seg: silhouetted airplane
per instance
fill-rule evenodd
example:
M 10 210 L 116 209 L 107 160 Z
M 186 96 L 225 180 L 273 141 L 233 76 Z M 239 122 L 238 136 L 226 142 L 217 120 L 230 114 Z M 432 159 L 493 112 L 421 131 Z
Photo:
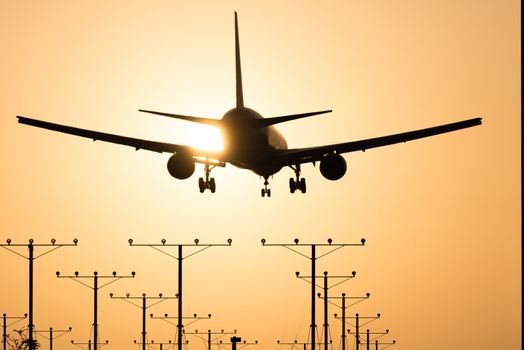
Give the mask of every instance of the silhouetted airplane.
M 368 139 L 314 147 L 289 149 L 286 140 L 273 125 L 280 123 L 330 112 L 329 110 L 275 117 L 265 119 L 257 112 L 244 106 L 241 69 L 237 14 L 235 11 L 235 49 L 236 71 L 236 107 L 226 112 L 221 120 L 159 112 L 139 109 L 139 111 L 218 127 L 221 131 L 224 139 L 224 149 L 220 151 L 210 151 L 200 150 L 190 146 L 138 139 L 94 131 L 17 116 L 19 123 L 84 137 L 133 147 L 137 150 L 142 149 L 151 151 L 172 153 L 167 164 L 168 172 L 177 179 L 187 179 L 195 172 L 195 163 L 204 164 L 205 178 L 200 177 L 198 184 L 201 193 L 208 189 L 214 194 L 216 187 L 215 180 L 210 175 L 211 170 L 217 166 L 225 167 L 226 163 L 230 163 L 237 167 L 250 170 L 264 178 L 264 187 L 261 191 L 262 197 L 271 195 L 271 191 L 268 187 L 268 178 L 287 166 L 295 171 L 295 178 L 289 178 L 290 193 L 294 193 L 297 190 L 306 193 L 306 181 L 301 176 L 301 164 L 320 162 L 320 173 L 329 180 L 338 180 L 345 174 L 347 167 L 346 162 L 341 154 L 399 143 L 475 126 L 481 124 L 481 118 L 475 118 L 418 130 Z

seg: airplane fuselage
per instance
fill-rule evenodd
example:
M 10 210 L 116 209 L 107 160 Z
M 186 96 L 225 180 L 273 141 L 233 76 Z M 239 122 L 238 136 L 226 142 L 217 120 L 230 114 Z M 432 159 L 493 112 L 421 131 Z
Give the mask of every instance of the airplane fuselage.
M 223 132 L 224 151 L 229 157 L 228 161 L 232 164 L 237 167 L 251 170 L 261 176 L 270 176 L 278 172 L 282 167 L 275 164 L 273 157 L 275 151 L 288 149 L 287 142 L 281 133 L 273 126 L 258 128 L 249 123 L 249 120 L 264 119 L 259 113 L 247 107 L 237 107 L 226 112 L 222 119 L 228 126 Z

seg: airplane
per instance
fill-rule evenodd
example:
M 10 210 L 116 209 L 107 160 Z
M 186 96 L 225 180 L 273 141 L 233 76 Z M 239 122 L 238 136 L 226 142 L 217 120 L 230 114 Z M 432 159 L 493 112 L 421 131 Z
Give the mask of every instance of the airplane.
M 192 176 L 195 170 L 195 163 L 204 164 L 204 177 L 199 178 L 198 183 L 200 194 L 208 188 L 212 194 L 216 192 L 216 183 L 214 178 L 209 176 L 214 167 L 225 167 L 228 162 L 236 167 L 249 170 L 264 178 L 264 186 L 261 190 L 261 197 L 271 197 L 268 179 L 285 167 L 291 168 L 296 176 L 289 179 L 289 187 L 291 194 L 298 190 L 306 194 L 306 181 L 301 175 L 301 165 L 308 163 L 319 164 L 320 173 L 328 180 L 338 180 L 345 175 L 348 166 L 342 154 L 395 144 L 476 126 L 482 124 L 482 118 L 474 118 L 417 130 L 367 139 L 305 148 L 289 148 L 283 135 L 275 128 L 275 124 L 332 112 L 329 110 L 265 118 L 252 109 L 245 107 L 244 103 L 241 68 L 238 21 L 236 11 L 234 15 L 235 35 L 236 105 L 219 119 L 183 115 L 140 109 L 138 111 L 212 126 L 219 128 L 223 136 L 224 150 L 218 151 L 203 150 L 187 145 L 175 144 L 134 138 L 84 129 L 18 116 L 19 123 L 87 138 L 134 147 L 136 151 L 142 149 L 161 153 L 166 152 L 172 154 L 167 163 L 168 172 L 173 178 L 186 179 Z

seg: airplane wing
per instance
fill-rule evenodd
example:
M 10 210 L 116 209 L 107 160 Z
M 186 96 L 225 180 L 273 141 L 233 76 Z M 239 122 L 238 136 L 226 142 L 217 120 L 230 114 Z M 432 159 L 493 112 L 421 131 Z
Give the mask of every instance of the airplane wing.
M 349 142 L 315 147 L 292 149 L 279 151 L 278 157 L 282 166 L 294 165 L 318 161 L 326 154 L 335 153 L 339 154 L 357 151 L 364 151 L 368 149 L 400 143 L 436 135 L 471 127 L 482 124 L 482 118 L 474 118 L 466 120 L 448 124 L 407 132 L 385 136 Z
M 50 130 L 92 139 L 94 141 L 103 141 L 132 147 L 136 150 L 142 149 L 161 153 L 166 152 L 171 153 L 184 152 L 195 157 L 212 159 L 222 162 L 220 152 L 204 151 L 187 145 L 183 145 L 147 140 L 94 131 L 33 119 L 21 116 L 17 116 L 19 123 Z

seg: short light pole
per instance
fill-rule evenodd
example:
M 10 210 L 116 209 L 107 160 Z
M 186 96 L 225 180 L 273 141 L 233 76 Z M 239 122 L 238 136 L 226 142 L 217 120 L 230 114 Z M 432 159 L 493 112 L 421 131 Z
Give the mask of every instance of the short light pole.
M 196 330 L 193 332 L 187 332 L 183 333 L 186 334 L 194 335 L 200 338 L 200 339 L 205 340 L 202 336 L 202 334 L 207 334 L 207 342 L 208 346 L 207 350 L 211 350 L 211 346 L 214 340 L 215 342 L 224 336 L 231 334 L 236 334 L 237 330 L 236 329 L 232 332 L 225 332 L 223 329 L 219 332 L 213 332 L 213 331 L 209 329 L 207 333 L 199 333 L 198 329 L 194 329 Z M 216 336 L 213 340 L 212 336 L 214 335 Z
M 156 305 L 166 300 L 171 299 L 176 299 L 178 296 L 163 296 L 161 292 L 158 296 L 148 296 L 144 293 L 140 296 L 132 296 L 128 293 L 124 296 L 114 296 L 113 293 L 110 293 L 110 298 L 115 299 L 120 299 L 125 301 L 133 305 L 142 309 L 142 349 L 145 350 L 146 348 L 146 311 L 147 309 Z M 136 299 L 142 300 L 142 306 L 135 304 L 134 300 L 138 300 Z M 147 306 L 147 300 L 156 300 L 151 305 Z
M 53 237 L 50 244 L 44 243 L 35 244 L 33 239 L 29 239 L 29 244 L 16 244 L 12 243 L 11 239 L 7 239 L 5 244 L 0 244 L 1 247 L 29 261 L 29 306 L 28 342 L 29 350 L 35 350 L 36 346 L 36 342 L 33 338 L 34 329 L 33 300 L 33 264 L 34 260 L 64 246 L 77 246 L 78 240 L 73 238 L 73 244 L 67 244 L 57 243 Z M 14 250 L 17 247 L 28 247 L 28 257 Z M 48 249 L 39 255 L 34 256 L 34 247 L 45 247 Z
M 24 314 L 24 316 L 9 316 L 8 317 L 6 313 L 3 313 L 3 350 L 7 350 L 7 327 L 8 327 L 27 318 L 27 314 Z M 12 322 L 8 323 L 6 322 L 9 320 L 13 320 Z
M 155 342 L 154 340 L 150 340 L 152 341 L 148 344 L 148 348 L 150 346 L 154 346 L 158 345 L 160 350 L 163 350 L 163 345 L 173 345 L 170 339 L 168 342 Z M 134 343 L 138 345 L 142 345 L 144 343 L 140 343 L 135 340 L 134 339 Z
M 282 342 L 279 340 L 277 340 L 277 344 L 280 345 L 291 345 L 291 349 L 298 345 L 302 345 L 303 346 L 303 350 L 306 350 L 309 343 L 305 342 L 299 342 L 296 340 L 293 342 Z
M 50 341 L 50 345 L 49 349 L 52 350 L 53 348 L 53 339 L 56 339 L 72 331 L 72 327 L 70 327 L 66 330 L 55 330 L 51 327 L 50 326 L 49 330 L 35 330 L 36 335 L 37 334 L 41 334 Z M 46 334 L 50 335 L 48 336 L 44 335 Z M 57 334 L 59 335 L 55 336 L 53 336 Z
M 394 340 L 391 342 L 379 342 L 377 339 L 375 342 L 376 348 L 374 349 L 379 350 L 379 345 L 387 345 L 383 347 L 380 349 L 385 349 L 396 344 L 396 341 Z
M 355 319 L 355 325 L 354 325 L 356 332 L 355 336 L 356 340 L 356 350 L 360 350 L 360 327 L 361 327 L 370 323 L 380 318 L 381 314 L 379 313 L 378 312 L 376 316 L 360 316 L 357 312 L 355 316 L 356 317 L 346 317 L 350 319 Z M 361 324 L 360 321 L 361 321 L 364 320 L 365 322 Z
M 300 243 L 298 238 L 294 238 L 294 244 L 284 244 L 280 243 L 274 244 L 268 244 L 264 238 L 260 240 L 263 246 L 279 246 L 288 249 L 297 254 L 310 259 L 312 264 L 311 267 L 311 350 L 315 350 L 315 331 L 316 327 L 315 314 L 315 304 L 316 284 L 315 280 L 316 272 L 316 260 L 334 252 L 344 247 L 351 246 L 364 246 L 366 241 L 363 237 L 360 243 L 352 243 L 334 244 L 331 239 L 327 239 L 328 244 L 322 244 Z M 330 249 L 325 253 L 318 256 L 316 254 L 316 247 L 329 247 Z M 311 256 L 306 255 L 298 250 L 299 247 L 311 247 Z
M 93 343 L 89 338 L 88 342 L 84 343 L 73 342 L 75 341 L 73 340 L 71 340 L 71 344 L 83 349 L 92 350 L 92 345 Z M 97 345 L 99 348 L 105 345 L 108 345 L 108 340 L 106 340 L 105 343 L 101 343 Z
M 230 343 L 224 343 L 221 341 L 218 342 L 219 346 L 227 345 L 231 345 L 232 346 L 232 350 L 239 350 L 247 346 L 252 345 L 257 345 L 258 343 L 257 339 L 253 342 L 247 342 L 244 340 L 243 342 L 242 339 L 240 337 L 234 336 L 230 338 Z M 240 345 L 237 349 L 237 344 L 241 344 Z
M 376 343 L 378 343 L 378 338 L 389 334 L 389 330 L 387 329 L 386 328 L 385 332 L 371 332 L 368 328 L 366 331 L 366 349 L 369 350 L 370 350 L 370 342 L 374 340 L 375 340 Z M 372 334 L 374 337 L 372 340 L 370 337 Z
M 67 276 L 60 275 L 59 270 L 56 273 L 57 278 L 68 278 L 89 288 L 93 290 L 94 294 L 94 311 L 93 332 L 93 336 L 94 350 L 98 350 L 98 290 L 121 279 L 126 278 L 135 278 L 135 272 L 132 272 L 131 275 L 125 275 L 121 276 L 114 272 L 110 275 L 98 275 L 97 271 L 94 272 L 93 275 L 80 275 L 78 271 L 75 272 L 74 275 L 65 275 Z M 93 279 L 94 282 L 92 286 L 86 283 L 82 282 L 83 279 Z M 99 286 L 98 284 L 99 279 L 105 280 L 109 281 Z
M 133 239 L 129 239 L 128 242 L 130 246 L 145 246 L 150 247 L 178 261 L 178 319 L 177 330 L 178 342 L 177 340 L 178 350 L 182 350 L 182 329 L 183 331 L 182 316 L 183 297 L 182 288 L 182 264 L 183 260 L 188 258 L 204 250 L 217 246 L 231 246 L 232 240 L 228 239 L 226 244 L 206 244 L 200 243 L 198 239 L 195 239 L 193 244 L 167 244 L 166 239 L 162 239 L 160 244 L 137 244 L 133 242 Z M 183 247 L 195 247 L 199 249 L 185 256 L 183 254 Z M 167 247 L 177 247 L 178 253 L 176 256 L 164 250 Z
M 192 315 L 194 316 L 185 316 L 181 317 L 182 321 L 186 320 L 190 320 L 189 322 L 184 325 L 188 326 L 200 320 L 209 319 L 211 319 L 211 314 L 208 314 L 207 317 L 199 316 L 196 314 Z M 149 314 L 152 319 L 159 319 L 164 321 L 172 325 L 177 326 L 177 323 L 170 321 L 176 319 L 178 322 L 179 318 L 178 316 L 169 316 L 167 313 L 163 315 L 165 316 L 154 316 L 153 314 Z M 183 335 L 187 334 L 184 329 L 183 328 L 182 333 Z M 178 326 L 177 328 L 177 340 L 178 338 Z
M 342 341 L 341 348 L 342 350 L 346 350 L 346 309 L 352 306 L 365 300 L 369 299 L 371 293 L 366 293 L 366 296 L 346 296 L 346 293 L 342 293 L 341 297 L 337 297 L 333 296 L 328 299 L 342 299 L 342 305 L 340 306 L 334 303 L 331 303 L 337 306 L 342 309 L 341 326 L 341 343 Z M 346 300 L 353 300 L 357 300 L 347 305 L 346 304 Z M 335 312 L 334 317 L 337 318 L 337 314 Z

